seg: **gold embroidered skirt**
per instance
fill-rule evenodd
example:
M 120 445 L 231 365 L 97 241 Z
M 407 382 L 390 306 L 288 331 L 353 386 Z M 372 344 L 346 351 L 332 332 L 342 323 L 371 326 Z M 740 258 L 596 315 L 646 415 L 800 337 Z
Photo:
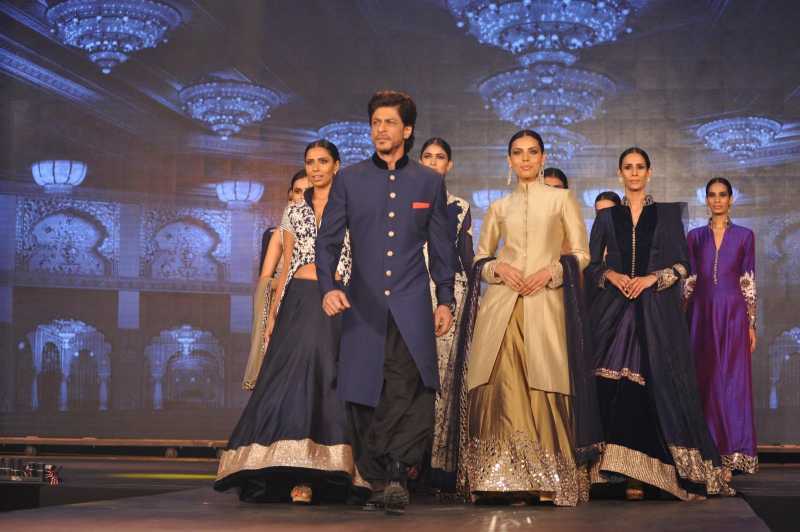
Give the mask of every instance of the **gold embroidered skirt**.
M 528 388 L 524 360 L 523 309 L 522 298 L 518 298 L 488 383 L 471 390 L 468 397 L 468 435 L 466 471 L 469 490 L 474 493 L 530 493 L 535 492 L 552 494 L 556 505 L 573 506 L 588 499 L 588 471 L 576 466 L 573 451 L 571 399 L 566 395 Z

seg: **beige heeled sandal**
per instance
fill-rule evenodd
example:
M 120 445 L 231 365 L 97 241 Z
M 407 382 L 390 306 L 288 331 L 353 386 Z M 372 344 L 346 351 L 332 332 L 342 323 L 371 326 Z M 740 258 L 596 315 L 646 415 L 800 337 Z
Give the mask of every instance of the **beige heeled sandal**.
M 304 485 L 297 485 L 292 489 L 291 494 L 291 498 L 293 503 L 300 504 L 310 504 L 312 500 L 312 490 L 310 486 Z

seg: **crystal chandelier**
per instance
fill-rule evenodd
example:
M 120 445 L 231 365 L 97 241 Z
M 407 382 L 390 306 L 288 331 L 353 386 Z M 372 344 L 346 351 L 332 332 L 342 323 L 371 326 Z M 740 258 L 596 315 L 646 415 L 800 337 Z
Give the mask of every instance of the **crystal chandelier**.
M 85 178 L 87 171 L 87 166 L 84 162 L 69 160 L 45 160 L 36 162 L 31 165 L 31 172 L 34 180 L 38 185 L 42 186 L 47 193 L 67 193 L 71 192 L 73 188 L 81 184 Z
M 576 152 L 583 148 L 589 142 L 586 138 L 579 134 L 559 126 L 544 125 L 536 128 L 536 130 L 543 138 L 548 164 L 558 164 L 570 160 Z
M 765 117 L 756 117 L 750 116 L 716 120 L 705 124 L 698 128 L 696 134 L 711 149 L 725 153 L 741 163 L 752 157 L 755 151 L 769 145 L 782 127 L 780 123 Z
M 229 180 L 216 184 L 216 192 L 219 200 L 226 203 L 229 208 L 237 210 L 247 209 L 259 201 L 263 194 L 264 190 L 264 185 L 258 182 L 247 180 Z
M 202 122 L 224 140 L 237 133 L 245 126 L 261 121 L 268 117 L 271 109 L 285 102 L 286 98 L 277 92 L 262 86 L 250 83 L 213 77 L 186 87 L 179 94 L 186 113 L 193 118 Z
M 335 144 L 339 150 L 342 166 L 347 166 L 361 161 L 370 157 L 374 150 L 373 144 L 371 138 L 371 131 L 369 125 L 363 122 L 346 121 L 332 123 L 320 128 L 319 133 L 320 137 L 328 140 Z
M 574 57 L 567 55 L 547 55 L 548 62 L 535 62 L 522 67 L 492 75 L 479 84 L 479 91 L 484 100 L 502 120 L 509 121 L 523 128 L 528 128 L 534 125 L 553 125 L 566 126 L 595 117 L 605 98 L 613 95 L 616 90 L 614 82 L 605 75 L 579 68 L 569 66 Z
M 577 50 L 616 40 L 621 33 L 632 31 L 626 25 L 627 18 L 633 9 L 629 0 L 447 0 L 448 7 L 456 18 L 458 27 L 466 27 L 481 43 L 496 46 L 518 55 L 538 50 Z
M 176 9 L 165 3 L 153 0 L 66 0 L 48 8 L 46 15 L 52 31 L 65 44 L 85 51 L 93 62 L 99 66 L 104 74 L 108 74 L 117 65 L 126 61 L 131 54 L 145 48 L 153 48 L 167 40 L 166 35 L 182 22 L 181 15 Z

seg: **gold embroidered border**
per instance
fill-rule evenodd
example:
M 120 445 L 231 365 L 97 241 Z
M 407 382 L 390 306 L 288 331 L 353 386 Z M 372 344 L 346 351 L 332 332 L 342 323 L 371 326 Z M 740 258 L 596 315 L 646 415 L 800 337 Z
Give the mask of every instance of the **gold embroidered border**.
M 641 374 L 634 372 L 628 368 L 623 368 L 620 370 L 614 370 L 607 368 L 596 368 L 594 374 L 598 376 L 609 379 L 618 380 L 625 378 L 642 386 L 646 385 L 645 379 Z
M 695 483 L 705 484 L 708 494 L 735 495 L 735 491 L 724 481 L 724 471 L 722 467 L 715 467 L 711 461 L 703 458 L 698 449 L 669 445 L 669 449 L 674 461 L 679 475 Z
M 515 433 L 512 437 L 500 439 L 484 440 L 472 437 L 467 446 L 466 473 L 470 492 L 500 493 L 507 492 L 555 492 L 554 504 L 560 506 L 575 506 L 580 502 L 589 501 L 589 478 L 587 468 L 577 467 L 572 456 L 563 455 L 544 448 L 524 433 Z
M 322 471 L 343 472 L 351 476 L 354 485 L 370 489 L 370 484 L 361 477 L 355 465 L 351 446 L 346 444 L 328 445 L 319 444 L 307 438 L 300 440 L 280 440 L 266 446 L 256 443 L 223 452 L 220 458 L 217 476 L 217 481 L 235 473 L 246 470 L 258 470 L 271 467 L 289 467 L 313 469 Z
M 758 472 L 758 456 L 752 456 L 737 452 L 738 453 L 727 454 L 721 455 L 722 463 L 722 467 L 731 471 L 737 470 L 745 473 L 752 474 Z
M 618 473 L 656 487 L 673 495 L 682 500 L 689 500 L 690 496 L 679 484 L 676 468 L 670 464 L 666 464 L 641 452 L 615 444 L 607 444 L 596 470 Z

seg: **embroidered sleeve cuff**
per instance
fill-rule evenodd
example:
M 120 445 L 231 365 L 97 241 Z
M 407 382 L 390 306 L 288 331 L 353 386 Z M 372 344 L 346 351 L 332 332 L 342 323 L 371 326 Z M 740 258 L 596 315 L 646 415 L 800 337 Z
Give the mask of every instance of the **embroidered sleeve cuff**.
M 606 289 L 607 276 L 611 269 L 605 269 L 601 274 L 597 283 L 597 286 L 602 289 Z
M 683 286 L 683 298 L 688 301 L 691 297 L 694 291 L 696 283 L 697 275 L 691 275 L 685 279 Z
M 673 285 L 678 281 L 679 277 L 678 275 L 672 267 L 656 271 L 652 273 L 657 276 L 656 291 L 661 291 L 671 287 Z
M 492 260 L 486 264 L 483 268 L 482 276 L 485 281 L 490 284 L 500 284 L 501 282 L 500 278 L 496 274 L 495 270 L 498 260 Z
M 551 274 L 551 278 L 547 285 L 550 288 L 557 288 L 563 285 L 563 267 L 559 261 L 555 261 L 548 266 Z
M 747 309 L 750 325 L 751 327 L 755 327 L 756 321 L 757 295 L 756 291 L 755 274 L 752 270 L 744 273 L 740 278 L 740 288 L 747 305 Z

